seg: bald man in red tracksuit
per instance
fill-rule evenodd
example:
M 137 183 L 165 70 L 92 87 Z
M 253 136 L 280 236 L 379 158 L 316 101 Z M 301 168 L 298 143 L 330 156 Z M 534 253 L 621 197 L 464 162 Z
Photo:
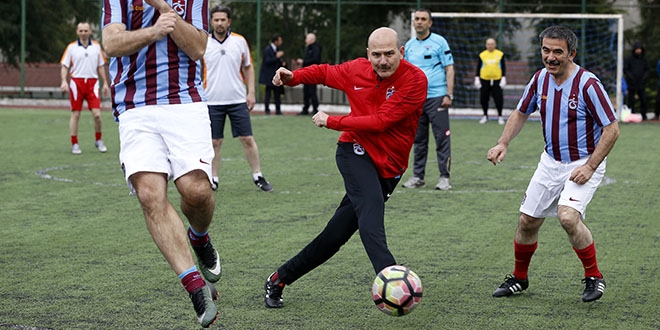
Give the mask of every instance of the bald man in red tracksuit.
M 266 306 L 272 308 L 282 307 L 281 292 L 285 284 L 290 284 L 334 255 L 358 229 L 362 242 L 376 273 L 396 262 L 387 245 L 384 224 L 384 203 L 390 196 L 407 168 L 410 154 L 427 91 L 427 79 L 423 72 L 402 58 L 403 49 L 395 39 L 391 45 L 378 43 L 372 46 L 370 37 L 369 59 L 361 58 L 338 65 L 313 65 L 291 72 L 285 69 L 278 71 L 283 77 L 282 82 L 290 86 L 301 84 L 321 84 L 343 91 L 347 96 L 351 109 L 350 115 L 332 116 L 320 111 L 312 119 L 317 126 L 341 131 L 336 152 L 336 164 L 343 178 L 346 192 L 340 204 L 324 230 L 295 256 L 278 268 L 266 281 Z M 381 32 L 387 38 L 394 30 L 374 30 L 377 38 Z M 277 73 L 274 82 L 280 78 Z

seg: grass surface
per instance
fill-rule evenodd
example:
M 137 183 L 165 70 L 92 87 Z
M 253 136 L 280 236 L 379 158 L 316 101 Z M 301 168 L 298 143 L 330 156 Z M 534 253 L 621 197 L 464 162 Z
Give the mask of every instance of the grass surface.
M 218 282 L 220 318 L 212 328 L 225 329 L 660 329 L 660 285 L 658 263 L 660 176 L 657 171 L 660 149 L 658 124 L 622 125 L 622 134 L 608 160 L 607 185 L 601 186 L 588 209 L 586 222 L 595 237 L 600 266 L 608 285 L 603 299 L 593 303 L 581 302 L 583 269 L 556 219 L 548 219 L 541 230 L 539 246 L 530 266 L 530 289 L 511 298 L 492 299 L 491 293 L 513 269 L 512 240 L 518 217 L 518 205 L 543 149 L 539 122 L 529 122 L 513 143 L 504 162 L 495 168 L 485 160 L 486 151 L 494 144 L 503 127 L 491 122 L 483 126 L 472 120 L 452 119 L 452 192 L 433 191 L 438 173 L 434 155 L 429 156 L 426 188 L 410 190 L 399 187 L 386 205 L 386 223 L 389 245 L 398 262 L 406 264 L 420 276 L 425 287 L 422 303 L 412 314 L 399 318 L 383 315 L 371 302 L 370 289 L 374 274 L 357 234 L 332 259 L 285 289 L 285 308 L 273 311 L 264 307 L 262 286 L 266 277 L 319 233 L 343 196 L 343 185 L 334 160 L 337 132 L 314 127 L 309 117 L 254 115 L 252 124 L 261 155 L 263 172 L 276 189 L 273 193 L 261 193 L 253 184 L 239 141 L 228 138 L 223 145 L 220 185 L 211 236 L 223 257 L 223 278 Z M 117 130 L 109 112 L 104 112 L 104 140 L 110 151 L 102 155 L 93 148 L 92 116 L 84 111 L 79 134 L 83 155 L 70 155 L 67 111 L 0 109 L 0 220 L 0 329 L 195 329 L 197 324 L 192 306 L 183 288 L 149 236 L 136 198 L 129 196 L 119 164 Z M 171 184 L 170 199 L 178 210 L 179 196 Z

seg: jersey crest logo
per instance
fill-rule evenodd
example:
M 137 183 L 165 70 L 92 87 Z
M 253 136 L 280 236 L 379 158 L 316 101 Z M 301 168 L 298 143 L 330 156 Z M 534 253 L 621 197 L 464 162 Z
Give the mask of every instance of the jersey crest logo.
M 177 14 L 183 18 L 185 19 L 186 4 L 186 0 L 173 0 L 172 3 L 172 7 L 176 14 Z
M 386 92 L 386 99 L 389 99 L 390 95 L 391 97 L 395 91 L 395 89 L 393 85 L 392 87 L 388 88 Z
M 360 156 L 365 154 L 365 150 L 364 150 L 363 146 L 362 146 L 358 143 L 354 143 L 353 145 L 353 149 L 355 154 Z
M 568 109 L 571 110 L 576 110 L 577 108 L 578 103 L 577 96 L 575 95 L 571 95 L 568 101 Z

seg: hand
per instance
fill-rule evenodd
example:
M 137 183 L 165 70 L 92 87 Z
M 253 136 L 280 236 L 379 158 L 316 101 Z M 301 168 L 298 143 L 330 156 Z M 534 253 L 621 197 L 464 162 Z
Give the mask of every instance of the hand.
M 281 50 L 276 52 L 276 56 L 277 58 L 281 58 L 284 54 L 284 51 Z
M 487 155 L 487 159 L 495 165 L 500 164 L 506 155 L 506 148 L 504 145 L 498 144 L 497 145 L 493 147 L 488 151 Z
M 320 111 L 316 113 L 312 118 L 313 123 L 318 127 L 325 127 L 327 123 L 327 118 L 330 116 L 324 112 Z
M 577 184 L 582 185 L 588 182 L 591 178 L 595 170 L 590 166 L 586 164 L 583 165 L 578 167 L 573 170 L 570 177 L 569 178 L 570 181 L 572 181 Z
M 475 77 L 474 84 L 475 87 L 479 89 L 483 86 L 482 85 L 479 77 Z
M 445 95 L 447 96 L 443 96 L 440 108 L 438 108 L 438 111 L 442 111 L 450 107 L 452 103 L 452 99 L 449 96 Z
M 67 92 L 69 89 L 68 83 L 66 81 L 62 81 L 60 88 L 61 91 L 63 92 Z
M 249 111 L 252 111 L 256 102 L 255 94 L 253 93 L 249 93 L 247 94 L 246 103 Z
M 286 83 L 293 79 L 293 73 L 289 70 L 283 67 L 280 67 L 275 73 L 274 78 L 273 76 L 272 81 L 273 85 L 277 86 L 281 86 Z
M 177 14 L 173 12 L 167 12 L 169 13 L 162 14 L 157 18 L 156 24 L 152 27 L 155 29 L 157 36 L 156 40 L 160 40 L 170 33 L 174 31 L 175 27 Z
M 500 81 L 499 87 L 500 86 L 502 89 L 505 85 L 506 87 L 506 77 L 503 76 Z
M 103 95 L 107 96 L 110 95 L 110 89 L 107 83 L 104 83 L 102 86 L 102 91 Z

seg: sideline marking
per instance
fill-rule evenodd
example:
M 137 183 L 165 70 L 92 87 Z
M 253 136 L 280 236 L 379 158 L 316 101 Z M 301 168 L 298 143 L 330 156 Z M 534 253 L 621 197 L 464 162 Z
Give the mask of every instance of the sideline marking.
M 37 327 L 31 326 L 27 326 L 15 324 L 0 324 L 0 327 L 5 327 L 9 329 L 31 330 L 55 330 L 51 328 Z
M 107 186 L 125 186 L 125 184 L 108 183 L 98 182 L 92 182 L 80 181 L 61 177 L 53 176 L 47 173 L 54 170 L 62 170 L 77 167 L 85 167 L 96 166 L 100 164 L 91 163 L 93 164 L 68 165 L 56 166 L 43 169 L 36 171 L 33 173 L 45 179 L 61 182 L 76 183 L 90 184 L 94 185 Z

